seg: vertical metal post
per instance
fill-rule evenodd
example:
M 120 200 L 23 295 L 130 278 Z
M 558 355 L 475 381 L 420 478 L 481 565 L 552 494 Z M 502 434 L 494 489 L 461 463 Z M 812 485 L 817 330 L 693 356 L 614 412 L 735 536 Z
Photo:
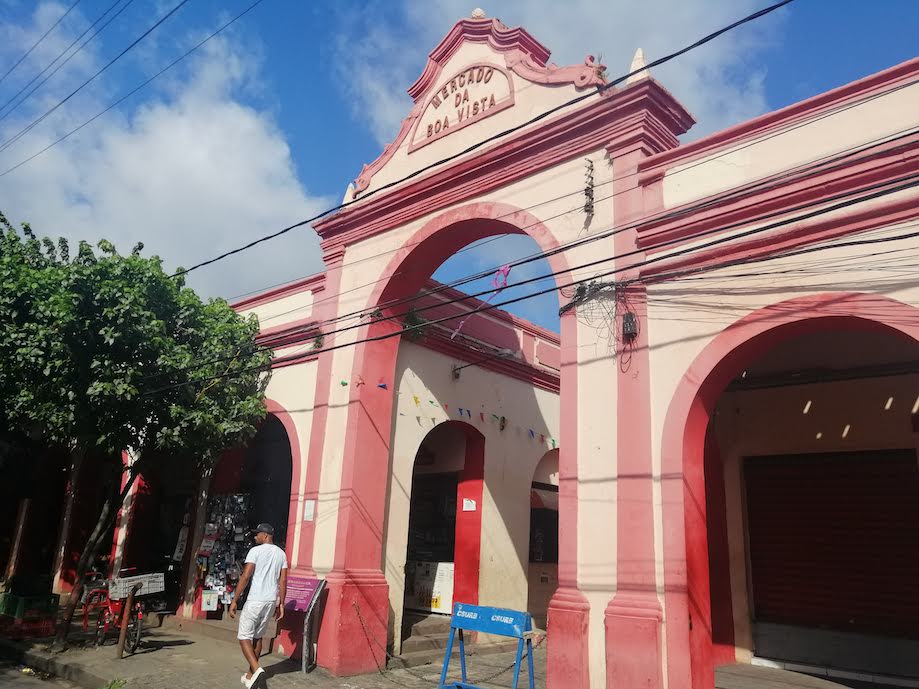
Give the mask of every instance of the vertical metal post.
M 467 677 L 465 655 L 464 637 L 464 633 L 463 629 L 459 629 L 459 636 L 460 660 L 462 682 L 467 684 Z
M 520 637 L 518 644 L 516 655 L 515 665 L 512 683 L 512 689 L 517 689 L 518 685 L 522 658 L 522 654 L 524 646 L 524 639 Z
M 124 605 L 118 642 L 116 650 L 118 659 L 122 659 L 130 615 L 133 605 L 135 593 L 141 588 L 142 584 L 135 584 L 130 591 Z M 141 624 L 140 619 L 137 624 Z
M 443 689 L 446 679 L 455 636 L 456 628 L 451 626 L 448 643 L 446 648 L 445 657 L 438 689 Z

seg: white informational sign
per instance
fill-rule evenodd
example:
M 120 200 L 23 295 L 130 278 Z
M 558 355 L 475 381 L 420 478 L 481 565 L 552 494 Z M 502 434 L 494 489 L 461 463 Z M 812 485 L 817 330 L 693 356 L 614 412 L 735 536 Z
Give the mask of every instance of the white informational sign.
M 207 612 L 216 611 L 218 607 L 219 596 L 219 592 L 215 590 L 207 590 L 202 591 L 201 606 L 202 611 Z
M 314 521 L 316 502 L 314 499 L 309 499 L 304 501 L 303 522 L 310 522 Z
M 410 609 L 445 614 L 451 614 L 453 605 L 454 563 L 432 562 L 408 562 L 407 567 L 407 577 L 412 577 L 412 581 L 406 593 L 406 607 Z
M 188 534 L 189 530 L 188 526 L 183 526 L 180 530 L 172 559 L 176 561 L 182 560 L 187 546 Z
M 475 499 L 463 498 L 462 503 L 462 512 L 475 512 L 477 507 Z

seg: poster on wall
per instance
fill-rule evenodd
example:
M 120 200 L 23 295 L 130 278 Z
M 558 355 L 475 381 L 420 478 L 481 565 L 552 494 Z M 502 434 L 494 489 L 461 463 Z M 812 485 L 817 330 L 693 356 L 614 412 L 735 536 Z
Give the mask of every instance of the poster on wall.
M 452 610 L 454 578 L 454 562 L 408 562 L 406 566 L 406 591 L 405 606 L 409 609 L 444 614 L 450 614 Z
M 219 592 L 215 590 L 204 590 L 201 595 L 201 610 L 205 612 L 212 612 L 218 609 Z
M 172 558 L 175 561 L 181 561 L 184 555 L 187 545 L 188 533 L 189 531 L 188 526 L 183 526 L 180 530 L 174 552 Z

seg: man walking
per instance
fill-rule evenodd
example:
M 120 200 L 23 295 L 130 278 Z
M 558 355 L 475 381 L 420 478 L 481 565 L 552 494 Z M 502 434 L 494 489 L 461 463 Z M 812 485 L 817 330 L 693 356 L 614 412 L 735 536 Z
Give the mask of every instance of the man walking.
M 259 663 L 262 647 L 262 640 L 272 619 L 279 621 L 283 617 L 288 569 L 288 564 L 285 552 L 273 543 L 273 529 L 270 524 L 262 523 L 256 527 L 255 546 L 247 553 L 244 569 L 237 586 L 229 611 L 230 617 L 235 619 L 238 599 L 251 583 L 251 587 L 239 620 L 238 637 L 243 654 L 249 665 L 249 672 L 241 676 L 241 682 L 249 689 L 256 685 L 264 672 Z

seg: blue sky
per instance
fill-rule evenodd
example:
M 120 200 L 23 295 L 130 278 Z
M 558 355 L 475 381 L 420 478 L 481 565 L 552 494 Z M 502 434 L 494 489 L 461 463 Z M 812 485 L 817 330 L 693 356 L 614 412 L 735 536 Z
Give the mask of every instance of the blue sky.
M 47 153 L 0 180 L 0 209 L 14 222 L 29 220 L 38 232 L 93 240 L 107 236 L 125 249 L 140 240 L 172 266 L 191 264 L 304 217 L 341 199 L 347 185 L 393 136 L 410 103 L 405 90 L 422 70 L 427 54 L 458 18 L 468 15 L 475 5 L 451 0 L 421 3 L 414 0 L 363 3 L 266 0 L 231 30 L 115 110 Z M 915 56 L 919 4 L 911 0 L 846 1 L 798 0 L 787 9 L 733 33 L 654 72 L 700 122 L 688 138 L 699 136 L 864 76 Z M 754 0 L 572 0 L 566 3 L 516 0 L 482 6 L 510 26 L 523 25 L 552 50 L 554 62 L 577 63 L 587 54 L 600 54 L 614 76 L 625 71 L 637 46 L 651 60 L 765 4 Z M 192 0 L 119 63 L 0 156 L 1 172 L 87 119 L 247 6 L 252 0 Z M 123 0 L 125 11 L 14 113 L 0 109 L 0 136 L 5 141 L 114 56 L 179 0 Z M 204 293 L 230 297 L 321 270 L 317 241 L 306 229 L 194 274 L 190 282 Z M 0 0 L 0 75 L 73 1 Z M 1 105 L 115 0 L 82 0 L 60 26 L 0 86 Z M 534 252 L 537 246 L 524 236 L 497 240 L 447 260 L 435 277 L 452 280 Z M 551 295 L 516 305 L 510 310 L 556 330 L 558 298 Z M 511 273 L 511 282 L 548 272 L 547 264 L 538 262 Z

